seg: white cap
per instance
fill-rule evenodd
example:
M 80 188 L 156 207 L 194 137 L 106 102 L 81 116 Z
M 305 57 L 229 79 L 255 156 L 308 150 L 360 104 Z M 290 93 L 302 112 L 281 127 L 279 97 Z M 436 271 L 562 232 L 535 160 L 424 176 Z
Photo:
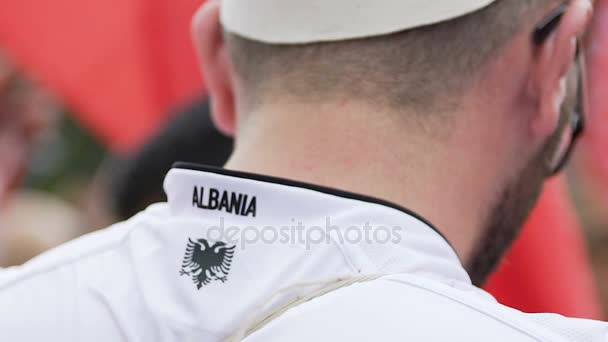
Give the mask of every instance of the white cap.
M 496 1 L 497 0 L 222 0 L 221 19 L 225 30 L 253 40 L 267 43 L 288 44 L 300 44 L 318 42 L 336 41 L 384 35 L 448 20 L 474 12 Z

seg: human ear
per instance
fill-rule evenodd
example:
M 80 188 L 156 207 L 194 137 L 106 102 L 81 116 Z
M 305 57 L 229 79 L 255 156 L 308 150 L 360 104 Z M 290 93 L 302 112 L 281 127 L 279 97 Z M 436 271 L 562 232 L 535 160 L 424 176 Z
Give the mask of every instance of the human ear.
M 212 118 L 217 128 L 224 134 L 233 136 L 236 130 L 237 118 L 234 91 L 232 79 L 232 70 L 223 36 L 223 32 L 220 20 L 220 0 L 212 0 L 204 4 L 196 14 L 193 20 L 192 27 L 194 42 L 198 52 L 200 64 L 202 68 L 211 99 Z
M 533 63 L 533 75 L 530 88 L 533 96 L 537 99 L 538 109 L 531 121 L 532 132 L 543 140 L 555 132 L 559 122 L 562 105 L 566 96 L 567 77 L 574 63 L 577 46 L 577 41 L 589 24 L 592 16 L 592 3 L 588 0 L 574 0 L 568 6 L 567 10 L 561 19 L 556 29 L 542 44 L 537 47 Z

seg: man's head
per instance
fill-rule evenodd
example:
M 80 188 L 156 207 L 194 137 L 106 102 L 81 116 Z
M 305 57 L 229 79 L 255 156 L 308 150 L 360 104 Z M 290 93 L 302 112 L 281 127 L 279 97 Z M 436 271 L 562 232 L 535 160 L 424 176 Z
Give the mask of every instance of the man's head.
M 590 1 L 573 0 L 558 27 L 544 43 L 536 46 L 531 38 L 536 24 L 564 1 L 552 0 L 522 0 L 396 1 L 358 2 L 349 0 L 289 2 L 279 6 L 276 1 L 224 0 L 223 25 L 220 25 L 220 1 L 210 2 L 197 14 L 194 30 L 212 99 L 215 122 L 223 132 L 237 135 L 237 147 L 240 136 L 268 111 L 303 106 L 337 112 L 343 103 L 356 103 L 369 112 L 369 122 L 397 117 L 403 141 L 385 149 L 408 149 L 410 136 L 423 136 L 425 150 L 420 149 L 418 155 L 431 154 L 441 146 L 449 151 L 451 171 L 444 174 L 470 182 L 471 199 L 483 203 L 475 207 L 477 216 L 472 224 L 480 227 L 475 243 L 466 247 L 469 270 L 476 282 L 481 281 L 515 234 L 535 202 L 548 171 L 547 161 L 561 137 L 573 106 L 566 95 L 574 92 L 575 86 L 566 87 L 569 74 L 574 74 L 575 39 L 582 34 L 590 18 Z M 437 168 L 446 168 L 445 161 L 437 154 Z M 345 128 L 357 124 L 345 120 Z M 426 174 L 443 174 L 434 170 Z M 451 190 L 445 189 L 446 198 Z

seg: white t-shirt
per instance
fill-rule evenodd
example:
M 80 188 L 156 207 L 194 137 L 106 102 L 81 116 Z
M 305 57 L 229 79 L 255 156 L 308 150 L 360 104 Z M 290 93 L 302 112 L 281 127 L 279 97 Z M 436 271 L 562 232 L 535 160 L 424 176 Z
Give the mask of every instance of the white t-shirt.
M 488 294 L 472 285 L 456 254 L 449 244 L 431 225 L 411 211 L 377 199 L 296 182 L 187 164 L 177 164 L 164 180 L 169 202 L 155 205 L 128 221 L 78 239 L 43 255 L 22 266 L 0 271 L 0 341 L 180 341 L 221 341 L 248 322 L 267 313 L 336 279 L 365 276 L 381 276 L 375 280 L 353 284 L 294 307 L 248 337 L 245 341 L 359 341 L 382 340 L 419 341 L 608 341 L 608 328 L 603 322 L 563 318 L 557 315 L 529 315 L 500 305 Z

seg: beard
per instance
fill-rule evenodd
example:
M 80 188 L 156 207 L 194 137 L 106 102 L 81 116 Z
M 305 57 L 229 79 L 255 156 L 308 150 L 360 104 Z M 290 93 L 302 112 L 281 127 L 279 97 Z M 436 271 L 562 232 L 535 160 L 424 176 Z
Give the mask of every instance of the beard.
M 490 208 L 483 227 L 481 236 L 476 245 L 469 263 L 466 268 L 474 285 L 481 287 L 499 264 L 503 256 L 515 240 L 541 194 L 543 186 L 549 172 L 547 164 L 558 148 L 563 134 L 569 123 L 572 111 L 575 107 L 576 97 L 570 93 L 561 109 L 559 124 L 554 134 L 549 137 L 539 153 L 534 156 L 516 176 L 503 187 L 494 203 Z
M 469 264 L 466 268 L 474 285 L 482 286 L 492 272 L 496 269 L 505 253 L 516 239 L 522 227 L 540 196 L 546 174 L 546 167 L 538 159 L 544 160 L 544 158 L 534 158 L 534 162 L 530 162 L 520 174 L 516 181 L 506 186 L 491 210 L 484 226 L 483 232 L 477 244 Z

